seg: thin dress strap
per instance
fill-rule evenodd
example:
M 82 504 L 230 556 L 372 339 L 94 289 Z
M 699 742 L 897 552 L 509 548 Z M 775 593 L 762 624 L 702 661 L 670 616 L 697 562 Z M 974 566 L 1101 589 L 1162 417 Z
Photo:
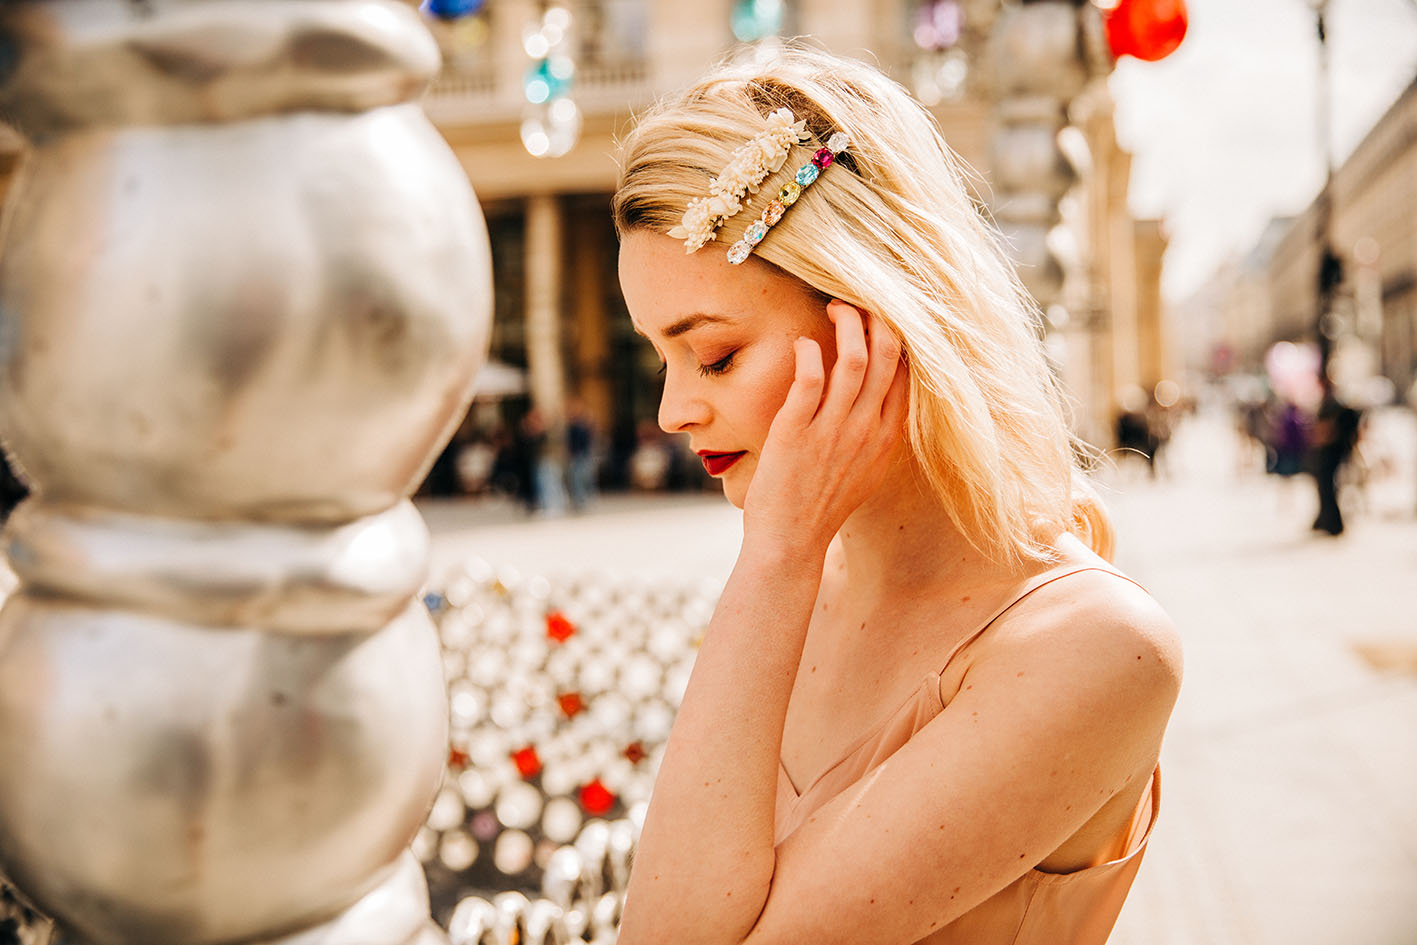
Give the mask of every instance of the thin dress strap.
M 1053 582 L 1080 572 L 1095 570 L 1113 574 L 1134 584 L 1134 580 L 1109 567 L 1098 565 L 1080 565 L 1061 571 L 1045 571 L 1026 582 L 1023 590 L 1000 608 L 986 621 L 952 648 L 938 673 L 921 681 L 922 685 L 932 677 L 936 682 L 932 690 L 939 699 L 938 679 L 957 653 L 981 635 L 1005 613 L 1033 592 Z M 867 729 L 846 748 L 837 759 L 800 787 L 779 757 L 780 774 L 785 778 L 795 800 L 803 798 L 830 774 L 861 750 L 872 739 L 878 737 L 880 732 L 908 705 L 919 696 L 922 686 L 917 686 L 893 711 Z
M 1059 572 L 1053 571 L 1046 571 L 1030 579 L 1019 594 L 1002 606 L 977 629 L 960 640 L 950 651 L 944 661 L 939 671 L 941 675 L 958 653 L 988 630 L 999 618 L 1036 591 L 1050 584 L 1079 573 L 1090 571 L 1099 571 L 1110 574 L 1134 584 L 1146 591 L 1139 583 L 1119 571 L 1103 565 L 1079 565 Z

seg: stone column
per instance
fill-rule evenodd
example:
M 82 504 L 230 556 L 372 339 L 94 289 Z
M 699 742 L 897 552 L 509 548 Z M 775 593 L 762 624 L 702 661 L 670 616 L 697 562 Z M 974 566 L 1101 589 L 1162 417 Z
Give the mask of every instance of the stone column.
M 555 194 L 539 193 L 527 199 L 525 228 L 526 320 L 526 338 L 529 384 L 533 407 L 539 416 L 544 442 L 540 449 L 535 468 L 537 502 L 542 512 L 554 515 L 564 511 L 569 502 L 564 483 L 565 377 L 560 314 L 563 272 L 564 210 Z
M 446 757 L 446 710 L 436 633 L 416 596 L 424 580 L 428 533 L 408 498 L 464 411 L 488 341 L 491 280 L 485 228 L 463 171 L 414 101 L 438 68 L 437 49 L 413 9 L 391 0 L 236 2 L 232 0 L 57 0 L 8 3 L 0 15 L 0 43 L 14 51 L 0 80 L 0 109 L 31 142 L 6 206 L 0 262 L 0 435 L 34 489 L 5 532 L 9 560 L 21 583 L 0 615 L 0 868 L 75 941 L 105 945 L 196 945 L 259 942 L 389 945 L 435 939 L 421 868 L 405 850 L 436 791 Z
M 1048 234 L 1060 219 L 1058 203 L 1077 177 L 1057 142 L 1057 134 L 1067 123 L 1067 105 L 1083 88 L 1089 72 L 1078 6 L 1068 0 L 1037 0 L 1005 7 L 993 25 L 990 59 L 995 99 L 995 130 L 991 144 L 992 212 L 1011 244 L 1023 283 L 1044 309 L 1059 298 L 1064 278 L 1063 268 L 1048 246 Z
M 1059 202 L 1077 180 L 1077 171 L 1059 144 L 1059 134 L 1069 123 L 1069 108 L 1092 77 L 1105 74 L 1111 66 L 1097 8 L 1080 0 L 1024 0 L 1001 9 L 990 38 L 995 100 L 995 130 L 991 143 L 992 211 L 1011 247 L 1022 282 L 1044 310 L 1057 303 L 1071 308 L 1067 346 L 1086 350 L 1069 352 L 1062 380 L 1080 402 L 1078 433 L 1095 442 L 1107 441 L 1113 382 L 1113 298 L 1101 298 L 1094 285 L 1063 295 L 1068 274 L 1050 245 L 1050 234 L 1062 219 Z M 1108 246 L 1095 243 L 1101 231 L 1095 203 L 1087 207 L 1089 232 L 1074 232 L 1074 238 L 1092 242 L 1079 255 L 1084 261 L 1108 252 Z M 1080 271 L 1072 279 L 1088 281 Z
M 571 273 L 575 350 L 575 374 L 580 382 L 576 392 L 601 428 L 606 430 L 613 415 L 612 360 L 612 343 L 616 330 L 607 306 L 607 281 L 616 278 L 617 244 L 608 210 L 593 212 L 587 211 L 573 214 L 569 222 L 573 243 L 579 249 L 566 260 Z
M 540 192 L 527 199 L 525 220 L 526 334 L 529 381 L 533 405 L 542 412 L 550 423 L 559 423 L 564 410 L 565 391 L 564 366 L 561 345 L 561 296 L 563 272 L 563 210 L 555 195 Z

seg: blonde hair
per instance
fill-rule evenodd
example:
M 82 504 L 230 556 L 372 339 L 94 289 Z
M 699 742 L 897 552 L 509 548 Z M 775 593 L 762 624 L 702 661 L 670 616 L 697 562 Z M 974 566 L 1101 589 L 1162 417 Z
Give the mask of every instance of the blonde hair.
M 840 298 L 883 319 L 901 339 L 910 367 L 908 434 L 912 450 L 955 524 L 974 545 L 997 561 L 1050 560 L 1053 540 L 1064 530 L 1080 535 L 1098 554 L 1111 555 L 1111 527 L 1076 462 L 1080 445 L 1068 431 L 1062 394 L 1042 349 L 1040 314 L 962 182 L 962 164 L 945 143 L 932 118 L 903 88 L 864 63 L 794 44 L 764 62 L 724 62 L 686 91 L 644 112 L 621 145 L 621 170 L 611 209 L 620 235 L 639 228 L 666 232 L 679 223 L 689 201 L 702 197 L 735 148 L 762 129 L 765 115 L 784 106 L 804 121 L 812 138 L 797 147 L 700 252 L 723 252 L 834 131 L 845 131 L 851 145 L 755 247 L 754 255 L 830 297 Z

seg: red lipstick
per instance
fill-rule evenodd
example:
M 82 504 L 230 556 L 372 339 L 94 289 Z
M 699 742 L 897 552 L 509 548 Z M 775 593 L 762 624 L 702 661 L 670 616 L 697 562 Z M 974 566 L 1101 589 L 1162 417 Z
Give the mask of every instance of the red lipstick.
M 707 451 L 699 451 L 698 454 L 707 472 L 712 476 L 718 476 L 725 472 L 741 458 L 747 451 L 731 452 L 727 453 Z

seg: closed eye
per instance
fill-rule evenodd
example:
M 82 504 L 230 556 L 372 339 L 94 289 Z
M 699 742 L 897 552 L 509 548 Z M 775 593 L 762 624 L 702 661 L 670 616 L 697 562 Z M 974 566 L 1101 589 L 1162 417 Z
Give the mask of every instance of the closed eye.
M 730 368 L 737 352 L 734 351 L 718 361 L 711 364 L 704 365 L 700 365 L 698 370 L 702 377 L 717 376 L 726 373 Z

